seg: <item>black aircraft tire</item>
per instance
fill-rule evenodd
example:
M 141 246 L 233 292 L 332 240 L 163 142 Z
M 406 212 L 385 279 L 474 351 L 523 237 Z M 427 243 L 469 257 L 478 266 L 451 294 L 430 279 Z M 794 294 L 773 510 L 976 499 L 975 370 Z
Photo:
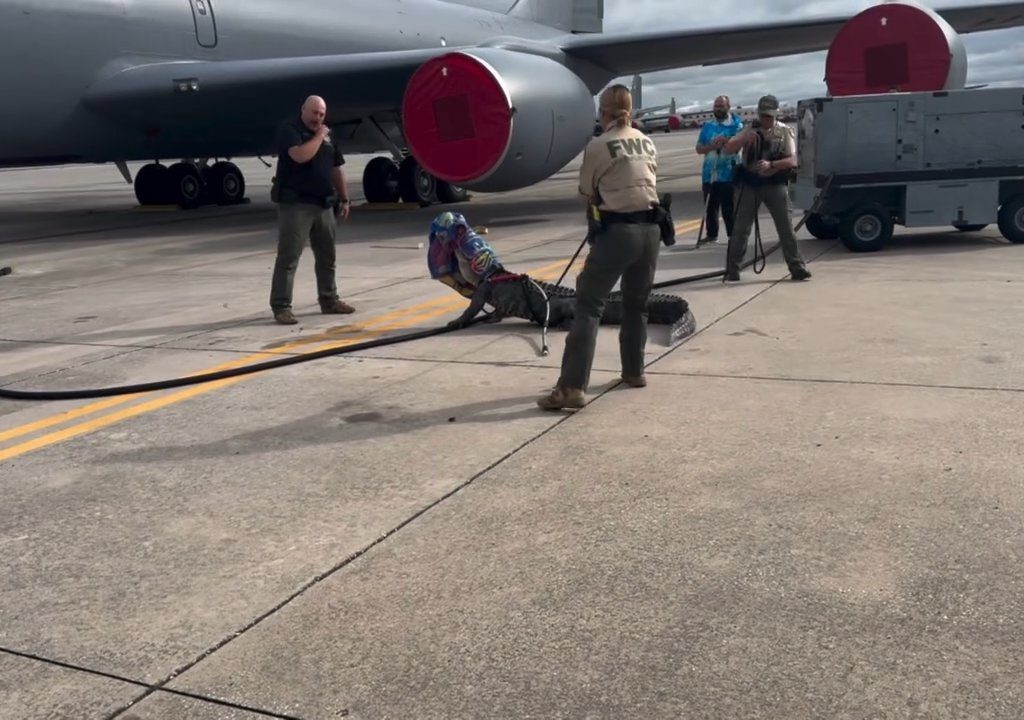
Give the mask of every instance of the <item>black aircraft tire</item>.
M 1024 243 L 1024 195 L 1019 195 L 1008 200 L 1000 209 L 998 217 L 998 225 L 1003 236 L 1011 242 L 1017 244 Z
M 204 179 L 206 196 L 207 201 L 220 205 L 232 205 L 241 204 L 244 200 L 246 187 L 243 173 L 234 163 L 222 161 L 204 169 L 201 173 Z
M 195 209 L 202 205 L 204 197 L 204 188 L 203 181 L 198 168 L 190 163 L 180 162 L 169 166 L 167 179 L 168 185 L 169 201 L 178 205 L 184 209 Z
M 465 202 L 468 198 L 469 194 L 467 190 L 460 186 L 438 179 L 436 182 L 436 191 L 437 199 L 442 203 L 447 204 Z
M 398 202 L 401 198 L 399 187 L 399 166 L 387 157 L 379 156 L 370 160 L 364 169 L 362 181 L 365 199 L 369 203 L 385 203 Z
M 437 200 L 437 183 L 436 178 L 426 171 L 412 155 L 405 158 L 398 167 L 398 185 L 401 198 L 404 202 L 424 206 L 429 206 Z
M 141 167 L 136 175 L 134 186 L 136 198 L 142 206 L 158 205 L 168 202 L 169 188 L 169 170 L 167 166 L 154 163 L 150 163 Z

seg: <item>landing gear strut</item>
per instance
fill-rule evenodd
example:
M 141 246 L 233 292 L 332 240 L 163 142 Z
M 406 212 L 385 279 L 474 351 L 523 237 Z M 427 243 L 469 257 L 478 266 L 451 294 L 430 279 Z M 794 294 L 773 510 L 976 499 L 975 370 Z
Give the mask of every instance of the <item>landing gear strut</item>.
M 245 184 L 243 173 L 235 164 L 222 161 L 208 167 L 182 161 L 169 166 L 153 163 L 143 166 L 136 175 L 134 183 L 135 193 L 140 205 L 177 205 L 186 209 L 193 209 L 205 204 L 232 205 L 244 202 Z

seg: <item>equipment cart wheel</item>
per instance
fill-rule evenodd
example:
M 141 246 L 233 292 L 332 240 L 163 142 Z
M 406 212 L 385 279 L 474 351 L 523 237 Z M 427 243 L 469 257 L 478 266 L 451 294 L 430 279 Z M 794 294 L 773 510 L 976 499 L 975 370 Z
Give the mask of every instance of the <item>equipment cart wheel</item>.
M 1000 209 L 998 217 L 998 226 L 1003 236 L 1012 243 L 1024 243 L 1024 195 L 1019 195 L 1009 199 Z
M 806 224 L 806 228 L 811 235 L 820 240 L 835 240 L 838 236 L 838 225 L 836 222 L 829 220 L 817 213 L 813 213 L 807 217 Z
M 870 203 L 855 207 L 849 212 L 844 214 L 839 225 L 839 236 L 844 245 L 853 252 L 867 252 L 880 250 L 888 240 L 892 237 L 894 225 L 890 212 L 883 206 L 877 203 Z

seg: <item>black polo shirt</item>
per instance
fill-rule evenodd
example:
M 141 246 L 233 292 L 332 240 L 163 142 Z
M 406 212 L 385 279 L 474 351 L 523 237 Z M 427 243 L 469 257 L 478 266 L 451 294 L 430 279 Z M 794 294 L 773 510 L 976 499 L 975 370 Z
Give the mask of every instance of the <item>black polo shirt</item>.
M 340 149 L 330 137 L 323 141 L 316 155 L 307 163 L 297 163 L 289 156 L 288 149 L 308 142 L 316 134 L 302 122 L 299 116 L 282 123 L 277 134 L 278 162 L 276 174 L 280 190 L 280 203 L 308 203 L 326 207 L 332 206 L 338 198 L 336 189 L 331 181 L 332 169 L 344 165 L 345 161 Z

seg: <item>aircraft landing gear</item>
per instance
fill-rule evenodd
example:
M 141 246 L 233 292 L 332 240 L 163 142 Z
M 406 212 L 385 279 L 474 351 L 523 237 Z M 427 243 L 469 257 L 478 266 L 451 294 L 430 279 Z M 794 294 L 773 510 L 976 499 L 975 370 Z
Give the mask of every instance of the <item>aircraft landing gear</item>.
M 400 199 L 398 167 L 389 157 L 379 156 L 372 159 L 365 167 L 362 180 L 364 195 L 368 203 L 389 203 L 396 202 Z
M 402 200 L 408 203 L 416 203 L 422 206 L 430 205 L 437 200 L 436 189 L 436 178 L 424 170 L 417 160 L 411 155 L 404 159 L 398 167 L 399 177 L 399 189 Z
M 192 163 L 179 162 L 170 166 L 168 170 L 168 184 L 166 188 L 166 198 L 170 204 L 176 204 L 185 209 L 193 209 L 199 207 L 203 200 L 203 181 L 199 169 Z
M 177 205 L 185 209 L 193 209 L 208 203 L 223 205 L 241 204 L 244 200 L 245 184 L 243 173 L 235 164 L 228 162 L 218 162 L 211 166 L 198 166 L 194 163 L 185 161 L 166 166 L 156 163 L 145 164 L 136 174 L 134 185 L 136 198 L 142 206 L 163 205 Z
M 243 172 L 234 164 L 229 162 L 221 161 L 208 168 L 204 168 L 203 175 L 208 201 L 220 205 L 228 205 L 239 204 L 243 201 L 245 192 L 245 182 Z
M 424 206 L 438 203 L 451 203 L 462 202 L 468 199 L 468 191 L 461 187 L 439 179 L 426 172 L 413 156 L 405 157 L 399 165 L 388 157 L 380 156 L 372 159 L 365 167 L 362 180 L 364 195 L 368 203 L 392 203 L 400 200 Z
M 169 184 L 169 171 L 166 166 L 155 163 L 151 163 L 144 166 L 137 172 L 134 182 L 135 195 L 141 206 L 164 204 Z

